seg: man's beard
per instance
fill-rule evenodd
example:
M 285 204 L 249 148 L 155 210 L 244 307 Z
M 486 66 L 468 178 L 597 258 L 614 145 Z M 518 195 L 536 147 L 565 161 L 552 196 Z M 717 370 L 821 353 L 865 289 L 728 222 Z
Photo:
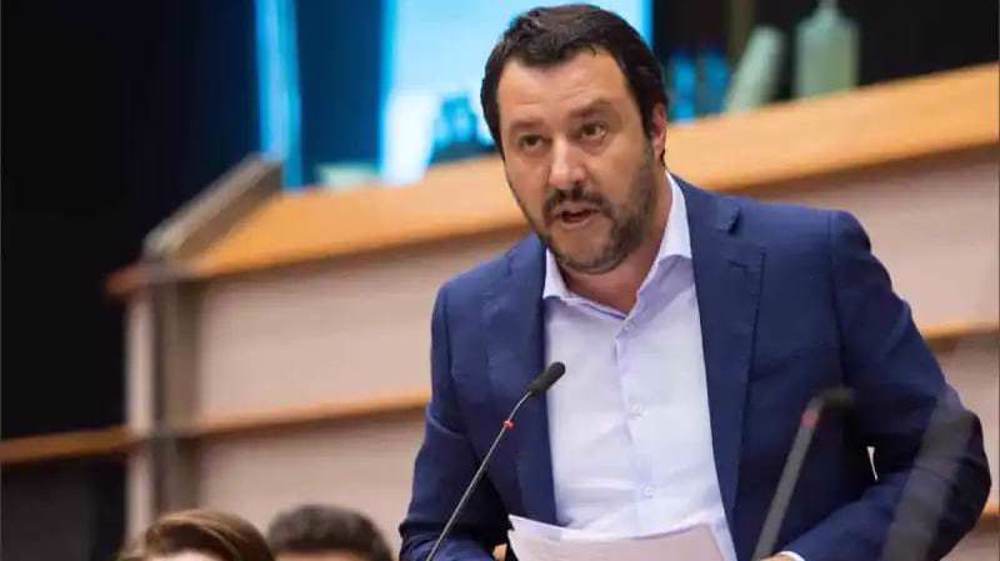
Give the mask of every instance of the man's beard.
M 574 185 L 570 190 L 560 189 L 553 190 L 545 200 L 542 212 L 544 225 L 539 225 L 526 210 L 522 202 L 515 196 L 532 227 L 562 267 L 578 273 L 592 275 L 605 273 L 614 269 L 639 247 L 649 232 L 655 216 L 656 186 L 652 149 L 648 146 L 642 163 L 636 171 L 628 191 L 625 203 L 616 207 L 599 192 L 587 191 L 583 185 Z M 549 229 L 559 216 L 551 212 L 564 202 L 578 202 L 587 203 L 596 207 L 596 211 L 603 215 L 611 221 L 611 228 L 603 247 L 590 259 L 578 259 L 566 253 L 554 239 Z

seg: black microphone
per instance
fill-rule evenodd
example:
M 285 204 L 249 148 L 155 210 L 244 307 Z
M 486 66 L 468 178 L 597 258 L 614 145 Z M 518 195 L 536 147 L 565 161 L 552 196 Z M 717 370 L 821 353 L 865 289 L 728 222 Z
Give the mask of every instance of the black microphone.
M 758 561 L 772 554 L 783 521 L 808 450 L 822 415 L 826 409 L 847 409 L 853 406 L 854 398 L 852 390 L 845 387 L 835 387 L 826 390 L 813 398 L 807 406 L 801 417 L 800 425 L 787 458 L 753 555 L 750 559 Z
M 528 385 L 525 393 L 516 404 L 503 422 L 499 432 L 471 481 L 468 485 L 458 503 L 433 546 L 425 561 L 432 561 L 446 537 L 454 525 L 477 485 L 485 473 L 486 468 L 495 450 L 502 439 L 514 426 L 513 419 L 520 408 L 529 398 L 544 394 L 565 372 L 565 365 L 560 362 L 555 362 L 550 365 Z
M 560 362 L 554 362 L 528 385 L 526 397 L 533 397 L 545 393 L 565 372 L 565 365 Z M 518 403 L 515 407 L 510 416 L 511 418 L 522 403 Z

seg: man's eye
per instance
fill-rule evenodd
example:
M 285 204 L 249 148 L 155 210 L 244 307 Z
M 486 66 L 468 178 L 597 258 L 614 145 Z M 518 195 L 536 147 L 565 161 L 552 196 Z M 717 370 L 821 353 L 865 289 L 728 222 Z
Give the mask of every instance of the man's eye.
M 518 143 L 522 150 L 533 150 L 538 148 L 542 144 L 542 140 L 541 136 L 537 135 L 526 135 L 519 138 Z
M 596 140 L 602 139 L 607 130 L 606 126 L 602 123 L 597 122 L 593 123 L 588 123 L 581 127 L 580 134 L 583 139 Z

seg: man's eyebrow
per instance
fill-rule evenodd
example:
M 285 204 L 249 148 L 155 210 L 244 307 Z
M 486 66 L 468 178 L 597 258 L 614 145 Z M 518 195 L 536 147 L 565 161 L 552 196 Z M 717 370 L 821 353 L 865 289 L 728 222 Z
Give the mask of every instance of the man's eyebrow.
M 570 118 L 578 119 L 606 111 L 612 111 L 614 107 L 610 100 L 603 98 L 597 98 L 590 101 L 584 105 L 570 112 Z M 542 119 L 529 117 L 512 121 L 507 128 L 507 134 L 513 134 L 522 130 L 534 128 L 542 124 Z
M 613 110 L 613 105 L 609 100 L 602 98 L 597 98 L 581 107 L 573 110 L 570 114 L 572 118 L 578 118 L 587 116 L 609 110 Z
M 520 130 L 535 128 L 541 124 L 541 119 L 533 118 L 525 118 L 523 119 L 515 120 L 510 123 L 507 128 L 508 133 L 511 134 Z

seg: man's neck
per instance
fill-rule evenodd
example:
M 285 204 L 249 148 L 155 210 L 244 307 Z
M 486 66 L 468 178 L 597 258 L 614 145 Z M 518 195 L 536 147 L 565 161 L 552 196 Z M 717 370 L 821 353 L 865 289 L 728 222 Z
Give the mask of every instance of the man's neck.
M 672 191 L 664 176 L 664 182 L 658 187 L 660 196 L 657 198 L 653 221 L 641 244 L 616 267 L 612 270 L 602 274 L 585 274 L 561 268 L 567 288 L 578 295 L 628 314 L 636 303 L 639 289 L 652 267 L 658 254 L 672 203 Z

